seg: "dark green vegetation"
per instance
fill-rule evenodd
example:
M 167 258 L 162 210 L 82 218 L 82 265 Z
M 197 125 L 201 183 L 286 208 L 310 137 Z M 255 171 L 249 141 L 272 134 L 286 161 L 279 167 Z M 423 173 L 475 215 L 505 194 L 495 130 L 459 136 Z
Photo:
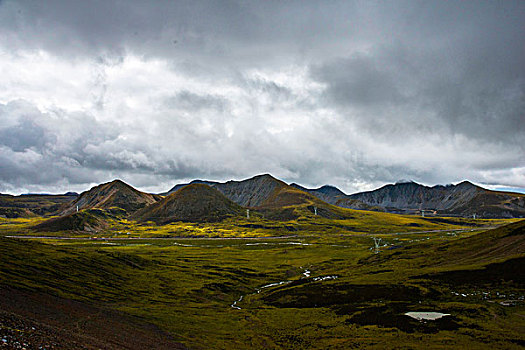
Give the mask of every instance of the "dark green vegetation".
M 75 311 L 67 323 L 90 324 L 90 317 L 104 309 L 101 324 L 120 324 L 115 333 L 132 325 L 143 330 L 143 345 L 153 336 L 153 328 L 158 339 L 167 339 L 195 349 L 270 348 L 445 348 L 519 348 L 525 344 L 525 306 L 524 302 L 525 222 L 521 221 L 489 231 L 445 231 L 421 233 L 391 234 L 385 231 L 389 217 L 398 217 L 398 223 L 411 218 L 390 214 L 357 212 L 354 225 L 367 225 L 367 214 L 371 216 L 370 223 L 385 216 L 381 234 L 349 233 L 334 226 L 332 233 L 312 234 L 306 231 L 289 231 L 275 223 L 274 232 L 297 235 L 278 239 L 135 239 L 77 240 L 43 239 L 35 240 L 0 238 L 0 285 L 16 304 L 18 294 L 46 296 L 46 305 L 54 305 L 49 299 L 57 298 L 57 306 L 74 299 Z M 13 318 L 24 316 L 24 321 L 59 329 L 59 315 L 51 325 L 39 313 L 26 311 L 13 305 L 3 314 Z M 405 315 L 407 311 L 433 311 L 451 314 L 435 321 L 418 321 Z M 86 326 L 82 340 L 87 348 L 97 348 L 91 343 L 94 330 Z M 113 339 L 108 348 L 126 347 L 121 340 Z M 214 230 L 227 229 L 227 221 L 210 227 Z M 239 222 L 229 229 L 239 230 L 249 222 Z M 193 232 L 205 231 L 205 226 L 193 225 Z M 257 218 L 255 220 L 268 226 L 270 222 Z M 381 239 L 376 250 L 373 238 Z M 6 224 L 1 226 L 8 232 L 13 228 Z M 315 219 L 306 219 L 312 227 Z M 318 218 L 320 224 L 330 219 Z

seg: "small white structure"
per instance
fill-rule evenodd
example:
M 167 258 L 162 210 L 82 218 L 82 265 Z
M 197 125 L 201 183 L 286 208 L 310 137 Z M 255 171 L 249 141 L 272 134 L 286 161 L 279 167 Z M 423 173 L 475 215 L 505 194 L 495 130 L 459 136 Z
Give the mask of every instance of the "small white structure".
M 250 219 L 250 212 L 248 208 L 246 211 L 247 220 L 248 219 Z

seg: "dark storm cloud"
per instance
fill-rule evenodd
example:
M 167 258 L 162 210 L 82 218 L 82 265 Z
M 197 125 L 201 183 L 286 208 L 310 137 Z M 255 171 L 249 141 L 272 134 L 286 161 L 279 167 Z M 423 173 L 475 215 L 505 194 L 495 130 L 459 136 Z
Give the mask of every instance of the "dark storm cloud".
M 434 132 L 451 134 L 460 133 L 470 138 L 493 142 L 500 142 L 512 144 L 523 144 L 525 132 L 524 114 L 525 108 L 525 72 L 521 65 L 516 64 L 513 68 L 514 75 L 510 74 L 504 79 L 505 74 L 493 76 L 486 74 L 486 70 L 507 70 L 506 62 L 494 67 L 488 58 L 485 65 L 479 65 L 479 71 L 472 71 L 472 67 L 466 69 L 451 62 L 439 52 L 429 52 L 428 54 L 412 57 L 402 47 L 395 51 L 391 49 L 329 62 L 312 68 L 312 77 L 328 85 L 325 94 L 328 104 L 338 106 L 346 113 L 356 118 L 365 126 L 377 131 L 378 124 L 381 130 L 390 133 L 399 125 L 402 130 L 410 132 L 414 124 L 419 129 L 432 128 Z M 452 66 L 440 70 L 439 63 Z M 416 67 L 406 66 L 408 62 Z M 522 56 L 525 63 L 525 52 Z
M 39 48 L 66 55 L 80 55 L 101 52 L 123 55 L 128 50 L 147 55 L 161 55 L 177 60 L 198 57 L 205 61 L 215 60 L 227 65 L 226 59 L 234 59 L 231 65 L 236 66 L 243 62 L 266 61 L 272 57 L 289 56 L 291 52 L 302 54 L 310 54 L 318 49 L 316 45 L 333 44 L 334 36 L 347 36 L 356 30 L 354 5 L 350 3 L 325 3 L 300 1 L 292 2 L 192 1 L 163 2 L 123 1 L 49 1 L 43 2 L 21 1 L 6 1 L 1 4 L 0 27 L 8 35 L 12 47 Z
M 436 133 L 449 134 L 461 134 L 471 139 L 514 145 L 523 145 L 525 138 L 525 52 L 522 39 L 525 35 L 525 6 L 523 2 L 489 3 L 477 2 L 408 3 L 391 12 L 392 3 L 377 11 L 377 19 L 385 24 L 377 31 L 388 37 L 391 42 L 372 46 L 364 53 L 352 55 L 313 66 L 312 77 L 327 85 L 326 96 L 328 102 L 345 109 L 344 113 L 358 119 L 364 127 L 396 134 L 411 133 L 411 125 L 416 125 L 418 129 L 432 127 Z M 392 33 L 385 33 L 387 29 L 392 29 Z
M 423 1 L 368 2 L 338 1 L 154 1 L 0 1 L 0 109 L 0 190 L 15 190 L 33 184 L 75 183 L 84 184 L 128 176 L 134 184 L 165 191 L 176 179 L 206 178 L 220 180 L 245 177 L 264 172 L 309 185 L 336 184 L 349 192 L 405 178 L 432 184 L 468 179 L 486 183 L 525 186 L 525 47 L 525 1 Z M 37 170 L 47 166 L 45 174 Z
M 385 105 L 400 104 L 404 102 L 404 98 L 396 84 L 396 77 L 389 71 L 390 65 L 385 65 L 386 62 L 375 63 L 374 57 L 366 57 L 362 55 L 356 55 L 352 57 L 338 60 L 313 69 L 313 77 L 328 84 L 326 92 L 331 101 L 339 105 L 347 106 L 366 107 L 380 107 Z

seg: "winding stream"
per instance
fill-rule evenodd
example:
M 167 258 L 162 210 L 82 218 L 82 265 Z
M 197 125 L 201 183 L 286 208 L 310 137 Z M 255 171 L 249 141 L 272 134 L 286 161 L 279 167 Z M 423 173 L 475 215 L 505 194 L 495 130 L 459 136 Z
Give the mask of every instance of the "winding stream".
M 302 274 L 305 277 L 301 277 L 301 279 L 308 279 L 312 282 L 316 282 L 336 279 L 340 277 L 336 275 L 319 276 L 311 278 L 311 271 L 305 268 Z M 253 295 L 258 294 L 264 289 L 287 284 L 295 282 L 291 280 L 287 280 L 285 281 L 281 281 L 268 284 L 255 288 L 255 292 L 246 295 Z M 238 304 L 244 299 L 245 295 L 241 295 L 237 300 L 233 302 L 229 307 L 240 310 L 242 309 Z

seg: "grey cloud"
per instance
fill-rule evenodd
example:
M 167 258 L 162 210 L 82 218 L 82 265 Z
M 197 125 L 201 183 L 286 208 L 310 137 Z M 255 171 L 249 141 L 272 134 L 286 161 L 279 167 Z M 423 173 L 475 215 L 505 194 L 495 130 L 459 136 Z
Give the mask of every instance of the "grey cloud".
M 3 118 L 9 122 L 6 127 L 0 126 L 0 155 L 2 167 L 0 174 L 0 180 L 3 184 L 16 183 L 20 185 L 30 183 L 50 184 L 66 177 L 70 183 L 84 183 L 93 181 L 92 176 L 103 167 L 90 167 L 90 147 L 106 140 L 117 137 L 115 133 L 107 130 L 106 126 L 99 124 L 89 115 L 74 113 L 68 114 L 62 111 L 58 110 L 53 113 L 42 113 L 36 107 L 25 101 L 14 101 L 7 104 L 0 104 L 0 110 Z M 97 154 L 104 160 L 108 154 Z
M 415 55 L 401 48 L 373 51 L 367 55 L 336 60 L 312 68 L 312 77 L 327 85 L 325 93 L 328 105 L 334 106 L 353 118 L 372 133 L 382 132 L 392 134 L 393 140 L 411 133 L 426 129 L 430 132 L 445 135 L 461 134 L 473 139 L 489 142 L 519 145 L 525 141 L 525 124 L 522 119 L 525 108 L 525 72 L 521 65 L 510 68 L 504 63 L 491 62 L 489 57 L 485 65 L 479 64 L 476 70 L 473 66 L 453 63 L 443 53 L 432 51 Z M 512 69 L 514 74 L 486 74 L 486 70 L 503 70 Z
M 326 93 L 331 103 L 335 103 L 339 105 L 360 107 L 381 106 L 392 104 L 401 104 L 405 103 L 405 98 L 396 84 L 396 80 L 394 75 L 388 71 L 389 65 L 385 65 L 385 61 L 378 64 L 374 61 L 374 57 L 369 57 L 362 55 L 355 55 L 351 57 L 334 61 L 317 67 L 313 67 L 312 72 L 313 78 L 328 84 Z
M 11 127 L 0 129 L 0 144 L 4 145 L 10 148 L 14 151 L 19 152 L 26 150 L 30 148 L 42 149 L 46 143 L 50 142 L 50 138 L 42 127 L 36 124 L 31 120 L 23 117 L 16 125 Z
M 430 184 L 466 179 L 496 183 L 499 177 L 507 184 L 525 186 L 520 176 L 525 165 L 525 50 L 523 45 L 525 9 L 524 1 L 418 2 L 301 1 L 281 2 L 257 1 L 179 1 L 175 2 L 113 1 L 1 1 L 0 6 L 0 51 L 16 57 L 19 52 L 42 50 L 67 62 L 95 62 L 86 98 L 91 105 L 76 113 L 60 105 L 40 111 L 37 100 L 11 102 L 9 94 L 0 103 L 0 190 L 21 188 L 29 184 L 50 185 L 60 183 L 85 184 L 120 177 L 147 187 L 167 185 L 179 179 L 206 178 L 214 180 L 237 179 L 264 172 L 309 185 L 336 184 L 350 192 L 364 185 L 371 186 L 406 178 Z M 115 91 L 107 72 L 119 69 L 130 55 L 151 64 L 162 60 L 171 74 L 192 83 L 173 89 L 170 97 L 171 82 L 155 93 L 156 81 L 146 84 L 147 70 L 135 88 L 133 76 L 129 76 L 129 96 Z M 270 77 L 285 74 L 290 65 L 310 72 L 300 81 L 313 86 L 311 91 Z M 130 107 L 118 99 L 127 99 L 141 106 Z M 214 84 L 226 87 L 220 92 Z
M 182 109 L 192 111 L 197 111 L 205 109 L 210 109 L 216 112 L 221 113 L 229 108 L 229 101 L 221 96 L 206 94 L 204 95 L 195 93 L 184 89 L 183 91 L 179 92 L 173 96 L 166 98 L 165 103 L 166 107 L 170 109 Z
M 344 37 L 355 31 L 357 26 L 347 24 L 357 16 L 352 3 L 291 2 L 287 3 L 269 2 L 215 1 L 187 1 L 146 3 L 142 1 L 107 1 L 103 2 L 63 1 L 32 2 L 28 1 L 3 1 L 0 10 L 0 27 L 8 35 L 12 47 L 49 50 L 62 55 L 88 55 L 101 52 L 119 55 L 131 50 L 140 54 L 175 57 L 179 60 L 193 60 L 197 58 L 206 62 L 214 61 L 226 65 L 237 65 L 243 62 L 265 62 L 269 59 L 277 59 L 281 56 L 290 58 L 290 53 L 305 55 L 316 54 L 325 43 L 332 46 L 329 37 L 334 36 Z

